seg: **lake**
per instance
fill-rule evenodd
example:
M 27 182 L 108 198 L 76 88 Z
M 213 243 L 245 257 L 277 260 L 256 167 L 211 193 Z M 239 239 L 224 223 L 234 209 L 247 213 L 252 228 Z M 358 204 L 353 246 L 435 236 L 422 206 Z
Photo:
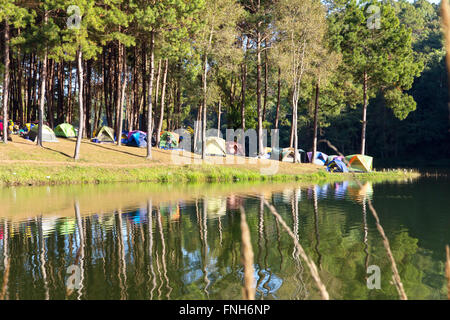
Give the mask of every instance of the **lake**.
M 410 299 L 447 299 L 445 272 L 445 245 L 450 243 L 450 182 L 447 175 L 394 182 L 359 185 L 353 181 L 318 185 L 257 183 L 253 184 L 177 185 L 129 184 L 0 188 L 0 299 L 242 299 L 243 267 L 241 261 L 240 207 L 244 208 L 249 226 L 254 257 L 256 299 L 321 299 L 305 262 L 297 255 L 293 240 L 268 208 L 264 206 L 264 201 L 271 203 L 296 236 L 308 255 L 318 267 L 320 276 L 332 299 L 398 299 L 397 291 L 391 282 L 392 271 L 381 237 L 367 203 L 368 199 L 372 201 L 389 240 L 406 293 Z M 379 266 L 381 289 L 367 287 L 368 267 Z

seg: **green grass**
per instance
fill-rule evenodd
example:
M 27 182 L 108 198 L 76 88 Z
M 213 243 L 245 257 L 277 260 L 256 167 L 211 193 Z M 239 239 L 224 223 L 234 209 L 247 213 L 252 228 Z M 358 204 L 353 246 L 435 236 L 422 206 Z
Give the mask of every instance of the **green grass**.
M 290 174 L 262 175 L 257 170 L 222 166 L 207 165 L 201 166 L 160 166 L 132 168 L 113 168 L 93 166 L 61 165 L 57 166 L 13 164 L 0 166 L 0 186 L 38 185 L 111 183 L 116 182 L 144 182 L 167 183 L 192 183 L 235 182 L 258 181 L 291 182 L 295 181 L 316 183 L 327 182 L 337 182 L 352 179 L 352 174 L 327 173 L 323 170 L 314 173 Z M 359 180 L 366 181 L 376 181 L 394 180 L 419 177 L 419 173 L 400 170 L 386 172 L 377 172 L 356 174 Z

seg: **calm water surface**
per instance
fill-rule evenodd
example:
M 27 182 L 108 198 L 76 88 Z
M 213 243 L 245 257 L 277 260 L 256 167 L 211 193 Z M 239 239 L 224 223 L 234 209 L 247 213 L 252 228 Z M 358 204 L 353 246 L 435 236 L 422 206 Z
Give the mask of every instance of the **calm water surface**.
M 390 280 L 392 276 L 390 265 L 373 217 L 366 206 L 368 198 L 372 199 L 390 242 L 407 295 L 415 299 L 446 299 L 446 283 L 444 275 L 445 245 L 450 243 L 450 180 L 445 177 L 429 177 L 416 180 L 374 184 L 366 183 L 361 188 L 353 182 L 313 185 L 283 184 L 249 184 L 189 186 L 124 185 L 21 188 L 0 188 L 0 298 L 9 299 L 240 299 L 243 275 L 241 260 L 240 206 L 245 207 L 253 248 L 257 299 L 320 299 L 306 265 L 295 253 L 293 241 L 263 203 L 264 198 L 274 205 L 319 268 L 321 277 L 333 299 L 397 299 L 398 295 Z M 369 290 L 366 284 L 367 268 L 371 264 L 381 268 L 381 290 Z M 67 289 L 66 284 L 72 272 L 77 285 L 72 289 Z

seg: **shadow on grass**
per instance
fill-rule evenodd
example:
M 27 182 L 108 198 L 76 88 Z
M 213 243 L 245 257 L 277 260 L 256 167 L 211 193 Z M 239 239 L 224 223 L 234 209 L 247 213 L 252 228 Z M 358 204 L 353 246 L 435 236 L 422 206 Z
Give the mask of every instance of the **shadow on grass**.
M 87 141 L 82 142 L 82 143 L 91 145 L 97 147 L 107 150 L 121 153 L 132 156 L 140 158 L 146 158 L 146 155 L 143 156 L 129 152 L 115 149 L 113 148 L 109 148 L 105 145 L 99 144 L 101 143 L 96 143 L 88 141 Z M 116 145 L 111 143 L 112 146 L 116 146 Z
M 60 151 L 44 146 L 43 149 L 44 149 L 55 152 L 56 153 L 58 153 L 68 158 L 74 159 L 72 158 L 74 157 L 64 152 Z

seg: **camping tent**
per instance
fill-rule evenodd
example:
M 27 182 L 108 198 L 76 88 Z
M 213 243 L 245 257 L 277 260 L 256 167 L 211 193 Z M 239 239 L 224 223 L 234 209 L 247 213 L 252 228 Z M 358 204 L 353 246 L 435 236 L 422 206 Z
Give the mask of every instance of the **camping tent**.
M 207 137 L 206 142 L 206 154 L 212 156 L 226 156 L 226 144 L 224 139 L 216 137 Z
M 333 159 L 328 165 L 326 169 L 329 172 L 348 172 L 348 169 L 344 162 L 338 159 Z
M 165 131 L 160 133 L 160 139 L 159 148 L 166 149 L 170 149 L 178 147 L 179 139 L 179 135 L 173 132 Z M 171 141 L 171 145 L 168 144 L 169 140 Z
M 327 157 L 327 161 L 326 161 L 325 165 L 329 165 L 333 160 L 337 159 L 341 161 L 344 161 L 344 157 L 343 156 L 331 155 Z
M 92 141 L 100 143 L 105 142 L 110 142 L 114 143 L 115 141 L 114 134 L 114 130 L 111 128 L 106 126 L 102 126 L 98 131 L 98 132 L 95 137 Z
M 328 157 L 325 153 L 317 151 L 315 154 L 315 158 L 313 162 L 314 164 L 324 166 L 327 161 Z M 312 152 L 308 152 L 307 154 L 309 162 L 311 162 L 312 156 Z
M 56 127 L 54 131 L 56 136 L 61 137 L 68 138 L 72 138 L 76 137 L 76 135 L 74 127 L 70 124 L 66 123 L 62 123 Z
M 145 132 L 139 131 L 135 130 L 137 131 L 133 131 L 128 134 L 127 143 L 128 146 L 139 147 L 147 147 L 147 135 Z
M 281 161 L 286 162 L 290 162 L 294 163 L 295 161 L 295 157 L 294 148 L 283 148 L 282 151 Z M 297 156 L 299 161 L 301 162 L 300 153 L 301 152 L 305 152 L 301 149 L 297 149 Z
M 245 152 L 243 146 L 240 144 L 236 142 L 232 141 L 227 141 L 226 144 L 226 152 L 229 154 L 241 156 L 245 156 Z
M 42 141 L 45 142 L 58 142 L 58 141 L 52 129 L 45 125 L 43 125 L 42 136 Z M 37 125 L 32 127 L 27 136 L 29 140 L 35 141 L 37 140 L 38 134 L 38 130 L 39 126 Z
M 373 167 L 373 159 L 372 157 L 358 154 L 354 155 L 350 155 L 345 157 L 345 158 L 348 163 L 349 171 L 354 171 L 371 172 Z

